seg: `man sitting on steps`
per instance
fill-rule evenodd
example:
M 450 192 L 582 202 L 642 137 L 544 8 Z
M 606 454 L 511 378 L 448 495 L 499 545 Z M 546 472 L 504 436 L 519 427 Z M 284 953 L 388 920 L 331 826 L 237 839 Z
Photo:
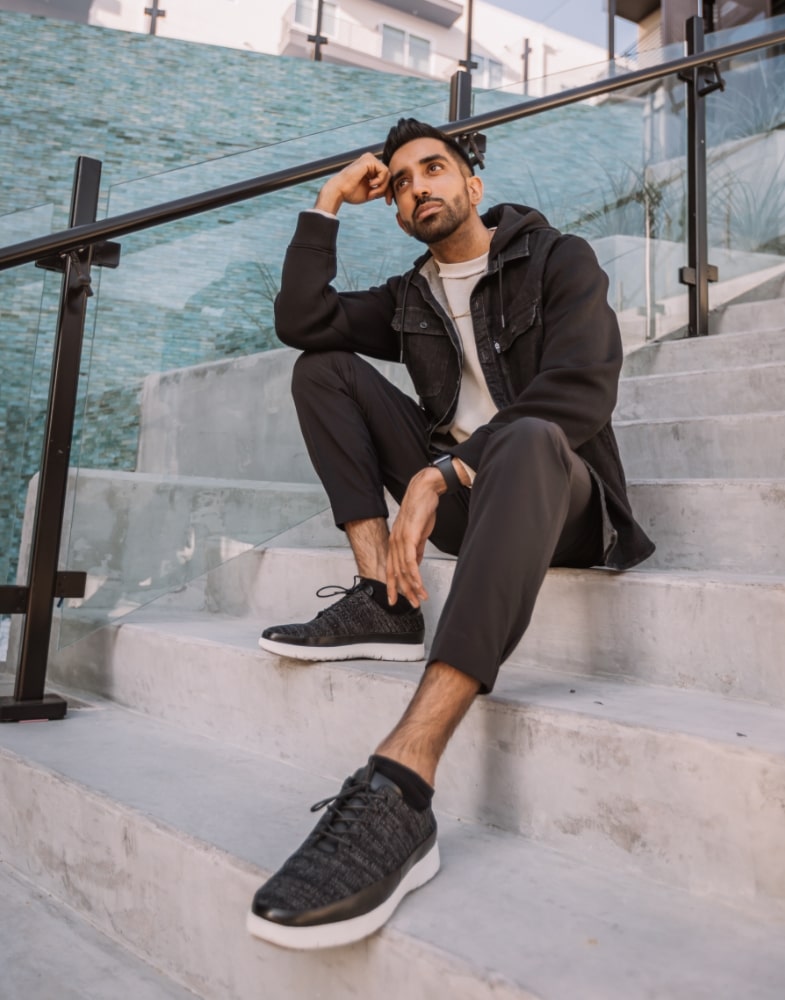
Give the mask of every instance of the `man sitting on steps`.
M 292 390 L 308 452 L 328 495 L 336 523 L 347 535 L 358 567 L 354 585 L 310 622 L 265 628 L 259 645 L 283 656 L 311 660 L 353 658 L 421 659 L 424 654 L 421 602 L 428 598 L 419 569 L 427 539 L 458 561 L 418 689 L 398 724 L 361 769 L 347 779 L 306 841 L 256 894 L 248 921 L 251 934 L 294 949 L 324 947 L 356 941 L 382 926 L 403 896 L 432 877 L 440 866 L 431 801 L 437 765 L 453 732 L 478 693 L 491 692 L 500 666 L 524 634 L 547 569 L 552 566 L 628 568 L 650 555 L 654 546 L 632 517 L 611 421 L 622 357 L 618 323 L 607 302 L 608 282 L 587 242 L 555 231 L 537 211 L 506 203 L 479 215 L 483 186 L 462 146 L 427 124 L 402 118 L 388 135 L 381 161 L 367 153 L 325 183 L 313 210 L 302 213 L 285 261 L 275 315 L 280 340 L 305 352 L 296 361 Z M 410 271 L 368 291 L 339 293 L 330 285 L 336 274 L 337 212 L 345 202 L 360 205 L 382 197 L 396 206 L 399 227 L 428 247 Z M 357 354 L 405 363 L 420 403 L 399 391 Z M 401 503 L 389 532 L 384 487 Z

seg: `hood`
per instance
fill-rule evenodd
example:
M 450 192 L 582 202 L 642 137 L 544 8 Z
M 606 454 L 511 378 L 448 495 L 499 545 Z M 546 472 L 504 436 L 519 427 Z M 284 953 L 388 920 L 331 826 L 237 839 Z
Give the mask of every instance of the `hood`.
M 494 206 L 481 216 L 483 222 L 487 227 L 496 229 L 491 246 L 491 257 L 495 256 L 507 247 L 510 242 L 521 235 L 540 229 L 551 228 L 546 218 L 538 211 L 527 206 L 509 203 L 505 203 Z

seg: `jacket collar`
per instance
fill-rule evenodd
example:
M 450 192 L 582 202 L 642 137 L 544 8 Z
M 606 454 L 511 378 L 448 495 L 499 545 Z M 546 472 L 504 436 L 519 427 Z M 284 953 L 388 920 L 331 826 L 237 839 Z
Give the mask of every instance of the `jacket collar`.
M 496 229 L 490 245 L 488 269 L 489 273 L 493 273 L 508 261 L 529 255 L 529 234 L 535 230 L 551 228 L 543 215 L 536 210 L 522 205 L 503 203 L 493 207 L 480 218 L 487 227 Z M 421 271 L 423 267 L 432 257 L 430 249 L 415 260 L 413 267 L 414 272 Z

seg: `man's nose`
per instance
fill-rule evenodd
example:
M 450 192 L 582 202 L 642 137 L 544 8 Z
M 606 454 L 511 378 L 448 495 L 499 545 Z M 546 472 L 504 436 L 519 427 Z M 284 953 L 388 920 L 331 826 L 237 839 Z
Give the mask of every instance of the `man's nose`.
M 413 188 L 415 196 L 419 199 L 429 196 L 431 192 L 428 176 L 420 176 L 413 179 Z

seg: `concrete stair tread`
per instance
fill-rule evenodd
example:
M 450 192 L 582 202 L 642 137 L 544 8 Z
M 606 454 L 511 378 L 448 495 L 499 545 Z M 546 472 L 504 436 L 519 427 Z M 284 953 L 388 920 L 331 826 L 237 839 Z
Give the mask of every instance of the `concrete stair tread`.
M 655 372 L 648 374 L 625 375 L 620 384 L 663 384 L 681 379 L 691 378 L 695 376 L 714 375 L 731 375 L 740 377 L 743 373 L 778 371 L 785 367 L 785 359 L 757 363 L 753 361 L 744 365 L 727 365 L 710 369 L 706 369 L 698 366 L 671 372 Z
M 293 492 L 311 493 L 323 491 L 319 483 L 296 481 L 278 481 L 258 479 L 217 477 L 199 475 L 120 470 L 101 468 L 80 468 L 77 473 L 78 477 L 99 478 L 110 478 L 121 481 L 157 484 L 187 484 L 192 487 L 232 489 L 233 488 L 252 491 L 257 490 L 261 492 L 283 489 Z
M 552 713 L 564 717 L 566 725 L 571 714 L 591 717 L 603 725 L 634 726 L 720 742 L 744 750 L 785 756 L 785 709 L 707 692 L 640 683 L 514 664 L 502 668 L 496 688 L 488 700 L 504 703 L 515 711 Z M 418 681 L 424 663 L 359 660 L 314 663 L 282 658 L 257 647 L 258 625 L 250 620 L 195 613 L 175 619 L 165 616 L 127 624 L 123 628 L 148 630 L 175 642 L 180 646 L 191 644 L 211 644 L 244 656 L 250 653 L 259 662 L 259 685 L 265 685 L 264 670 L 289 671 L 313 673 L 315 686 L 329 687 L 331 674 L 361 675 L 367 684 L 371 680 L 403 682 L 408 688 Z
M 618 428 L 631 427 L 642 425 L 651 426 L 674 424 L 683 424 L 695 426 L 719 424 L 720 428 L 724 423 L 756 425 L 768 418 L 774 418 L 781 419 L 785 414 L 785 410 L 768 410 L 752 413 L 728 414 L 719 414 L 704 416 L 682 416 L 650 417 L 643 419 L 628 419 L 614 420 L 614 426 Z M 748 476 L 746 478 L 757 478 Z
M 749 331 L 716 333 L 704 338 L 667 339 L 639 346 L 625 356 L 622 378 L 653 374 L 678 373 L 685 370 L 704 371 L 720 368 L 745 367 L 752 363 L 785 360 L 785 322 L 781 321 L 768 328 Z M 782 314 L 781 302 L 779 308 Z
M 785 676 L 782 671 L 782 649 L 785 644 L 785 578 L 780 574 L 639 568 L 622 574 L 601 570 L 555 569 L 548 573 L 528 631 L 509 659 L 509 664 L 540 667 L 577 674 L 628 677 L 660 685 L 695 688 L 767 703 L 785 705 Z M 314 595 L 318 588 L 328 583 L 350 584 L 356 568 L 348 549 L 274 548 L 251 550 L 184 593 L 135 612 L 123 622 L 170 621 L 175 633 L 189 612 L 206 610 L 238 620 L 248 619 L 248 641 L 253 646 L 263 625 L 310 620 L 325 604 Z M 54 675 L 72 687 L 83 687 L 106 695 L 137 686 L 134 678 L 147 670 L 143 656 L 158 656 L 152 631 L 148 639 L 140 634 L 143 660 L 134 651 L 130 634 L 114 644 L 113 633 L 97 633 L 89 645 L 62 648 Z M 432 598 L 423 605 L 427 636 L 432 634 L 452 577 L 454 560 L 447 557 L 426 557 L 422 573 Z M 106 679 L 101 663 L 109 656 L 126 665 Z M 743 641 L 747 660 L 740 665 L 736 650 Z
M 9 1000 L 25 997 L 35 1000 L 56 997 L 60 1000 L 192 1000 L 195 994 L 173 982 L 87 923 L 61 902 L 22 879 L 0 860 L 0 967 L 2 971 L 0 994 Z
M 240 989 L 264 976 L 268 996 L 309 996 L 306 981 L 325 999 L 356 994 L 381 999 L 389 996 L 389 982 L 379 978 L 385 961 L 395 958 L 397 996 L 432 997 L 435 972 L 451 997 L 469 1000 L 483 988 L 504 999 L 580 997 L 584 1000 L 626 1000 L 635 995 L 690 1000 L 724 995 L 779 999 L 785 967 L 781 923 L 764 923 L 747 913 L 700 899 L 647 880 L 632 880 L 625 871 L 607 872 L 563 856 L 514 834 L 440 816 L 443 871 L 433 882 L 405 900 L 386 929 L 368 943 L 337 952 L 291 957 L 245 935 L 242 912 L 232 911 L 308 832 L 314 821 L 306 806 L 333 790 L 334 781 L 187 733 L 101 702 L 75 711 L 64 723 L 41 727 L 4 727 L 0 732 L 4 783 L 24 782 L 27 789 L 49 785 L 56 803 L 79 802 L 97 825 L 121 823 L 126 847 L 123 856 L 136 877 L 122 879 L 123 912 L 114 914 L 118 932 L 133 918 L 132 910 L 154 904 L 156 891 L 179 904 L 180 927 L 170 928 L 193 953 L 192 978 L 201 975 L 200 950 L 208 954 L 219 978 L 228 964 L 236 981 L 201 994 L 225 998 L 259 995 Z M 64 859 L 51 876 L 62 892 L 89 900 L 113 874 L 104 868 L 99 879 L 90 867 L 89 844 L 72 843 L 68 812 L 63 816 L 62 843 L 47 845 L 42 830 L 27 850 L 22 839 L 8 848 L 12 864 L 18 853 L 33 868 L 47 849 Z M 208 899 L 180 881 L 190 864 L 217 878 L 224 891 Z M 174 838 L 189 861 L 171 872 L 157 865 L 156 842 Z M 160 929 L 152 925 L 147 931 L 154 940 Z
M 785 394 L 785 360 L 740 366 L 631 376 L 621 380 L 614 415 L 615 421 L 648 419 L 653 413 L 673 417 L 707 416 L 763 412 L 779 409 Z

